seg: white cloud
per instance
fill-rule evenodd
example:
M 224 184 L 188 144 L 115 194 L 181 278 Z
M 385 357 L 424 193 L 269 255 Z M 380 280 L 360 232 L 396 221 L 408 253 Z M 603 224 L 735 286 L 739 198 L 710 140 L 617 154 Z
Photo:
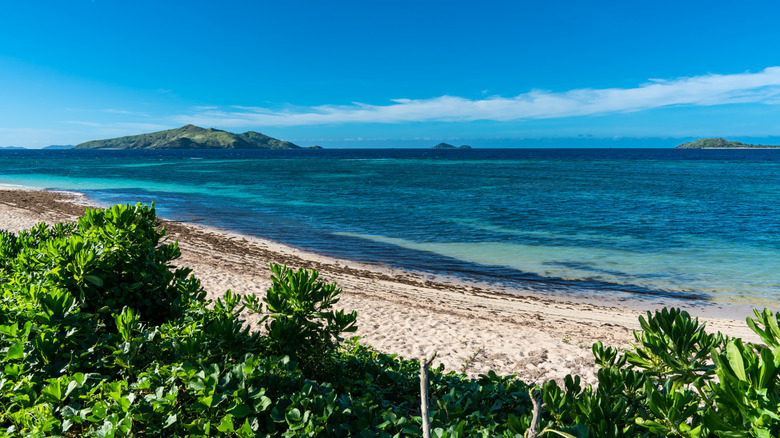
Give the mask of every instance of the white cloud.
M 212 126 L 235 127 L 258 126 L 296 126 L 351 123 L 393 123 L 438 121 L 459 122 L 482 120 L 506 121 L 568 117 L 639 111 L 672 106 L 708 106 L 741 103 L 759 103 L 775 105 L 780 101 L 780 67 L 770 67 L 760 72 L 725 75 L 712 74 L 668 80 L 654 79 L 635 88 L 578 89 L 562 92 L 536 90 L 513 97 L 496 96 L 475 100 L 454 96 L 443 96 L 427 99 L 393 99 L 389 105 L 373 105 L 358 103 L 347 105 L 327 105 L 307 107 L 294 107 L 282 110 L 259 107 L 234 106 L 227 110 L 209 107 L 199 107 L 194 114 L 173 117 L 176 122 Z
M 72 124 L 87 126 L 96 127 L 102 127 L 105 125 L 103 124 L 94 122 L 80 121 L 76 121 L 70 120 L 72 121 L 65 121 L 65 123 Z
M 117 132 L 128 132 L 128 134 L 126 135 L 137 134 L 139 130 L 146 132 L 158 131 L 170 129 L 174 126 L 169 125 L 150 123 L 119 122 L 117 123 L 100 123 L 84 121 L 72 121 L 65 121 L 65 123 L 100 128 L 112 129 L 112 131 L 121 130 Z
M 116 123 L 111 125 L 115 127 L 127 129 L 134 134 L 136 134 L 140 131 L 145 132 L 149 132 L 165 130 L 175 128 L 175 126 L 170 125 L 166 124 L 148 123 L 135 123 L 130 122 L 126 123 Z
M 149 117 L 149 114 L 141 112 L 123 110 L 119 109 L 104 109 L 103 112 L 116 114 L 129 115 L 136 116 Z

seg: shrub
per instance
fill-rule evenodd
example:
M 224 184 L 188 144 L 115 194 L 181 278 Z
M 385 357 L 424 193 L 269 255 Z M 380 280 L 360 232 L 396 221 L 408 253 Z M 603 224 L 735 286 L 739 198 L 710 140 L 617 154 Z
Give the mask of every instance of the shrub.
M 88 209 L 75 227 L 60 225 L 49 228 L 43 223 L 16 238 L 8 235 L 0 242 L 0 255 L 4 255 L 4 277 L 11 271 L 17 276 L 9 280 L 20 284 L 25 282 L 66 289 L 84 311 L 94 312 L 105 309 L 111 312 L 120 312 L 126 306 L 133 308 L 142 321 L 157 325 L 171 318 L 179 316 L 189 301 L 201 298 L 204 293 L 198 281 L 192 277 L 189 269 L 172 269 L 171 262 L 180 256 L 177 243 L 162 244 L 165 232 L 156 218 L 154 206 L 134 205 L 118 205 L 105 210 Z
M 333 306 L 338 303 L 341 290 L 335 283 L 328 284 L 318 280 L 319 272 L 301 269 L 294 271 L 285 266 L 271 264 L 272 284 L 263 300 L 270 314 L 263 317 L 261 322 L 268 321 L 266 325 L 269 340 L 277 354 L 297 357 L 321 355 L 334 349 L 342 339 L 341 334 L 356 331 L 357 312 L 346 313 L 341 310 L 333 310 Z

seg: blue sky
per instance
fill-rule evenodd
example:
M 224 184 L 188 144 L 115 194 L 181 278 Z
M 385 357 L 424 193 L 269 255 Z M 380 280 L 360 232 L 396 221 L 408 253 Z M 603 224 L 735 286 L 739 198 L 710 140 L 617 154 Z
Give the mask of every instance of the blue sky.
M 581 2 L 577 1 L 459 1 L 330 2 L 298 1 L 124 1 L 116 0 L 0 1 L 0 146 L 42 147 L 173 128 L 188 123 L 240 132 L 254 130 L 301 144 L 334 147 L 426 147 L 440 141 L 477 146 L 532 146 L 537 138 L 542 145 L 675 146 L 680 139 L 717 136 L 746 141 L 780 141 L 780 33 L 775 29 L 780 7 L 776 2 L 666 1 Z

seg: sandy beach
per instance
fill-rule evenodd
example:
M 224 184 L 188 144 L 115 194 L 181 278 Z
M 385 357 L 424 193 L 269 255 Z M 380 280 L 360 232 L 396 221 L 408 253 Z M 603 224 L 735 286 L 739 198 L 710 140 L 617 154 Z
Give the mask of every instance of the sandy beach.
M 633 339 L 632 331 L 639 328 L 638 317 L 655 305 L 645 304 L 645 309 L 630 303 L 604 302 L 558 298 L 555 294 L 542 295 L 529 289 L 528 293 L 505 294 L 488 285 L 467 283 L 454 278 L 444 278 L 336 259 L 302 251 L 269 241 L 187 223 L 164 221 L 170 237 L 179 241 L 183 253 L 179 265 L 190 267 L 209 293 L 209 298 L 215 299 L 229 289 L 241 294 L 264 294 L 270 282 L 269 263 L 285 264 L 295 268 L 317 269 L 324 280 L 337 283 L 343 290 L 339 307 L 358 312 L 358 333 L 362 342 L 384 352 L 397 354 L 409 358 L 422 358 L 437 353 L 435 364 L 444 364 L 446 370 L 463 371 L 473 376 L 493 370 L 500 374 L 516 374 L 527 382 L 562 378 L 568 374 L 579 374 L 587 384 L 595 382 L 596 369 L 590 348 L 596 340 L 612 346 L 628 347 Z M 75 220 L 89 204 L 89 200 L 77 194 L 10 188 L 0 190 L 0 228 L 16 232 L 42 221 L 50 223 Z M 707 323 L 709 329 L 752 341 L 758 339 L 744 324 L 744 312 L 714 319 L 707 307 L 691 305 L 687 310 Z M 253 324 L 251 316 L 246 323 Z

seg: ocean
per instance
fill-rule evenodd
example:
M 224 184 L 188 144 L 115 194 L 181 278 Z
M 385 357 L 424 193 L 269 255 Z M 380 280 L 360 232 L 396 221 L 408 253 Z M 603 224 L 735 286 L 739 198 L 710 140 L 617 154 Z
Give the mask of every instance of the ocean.
M 155 202 L 159 216 L 223 228 L 276 241 L 310 251 L 351 260 L 499 284 L 508 289 L 532 286 L 574 296 L 616 297 L 633 300 L 691 299 L 697 302 L 776 307 L 780 296 L 780 150 L 575 149 L 369 150 L 324 150 L 116 151 L 0 150 L 0 183 L 82 192 L 100 204 Z

